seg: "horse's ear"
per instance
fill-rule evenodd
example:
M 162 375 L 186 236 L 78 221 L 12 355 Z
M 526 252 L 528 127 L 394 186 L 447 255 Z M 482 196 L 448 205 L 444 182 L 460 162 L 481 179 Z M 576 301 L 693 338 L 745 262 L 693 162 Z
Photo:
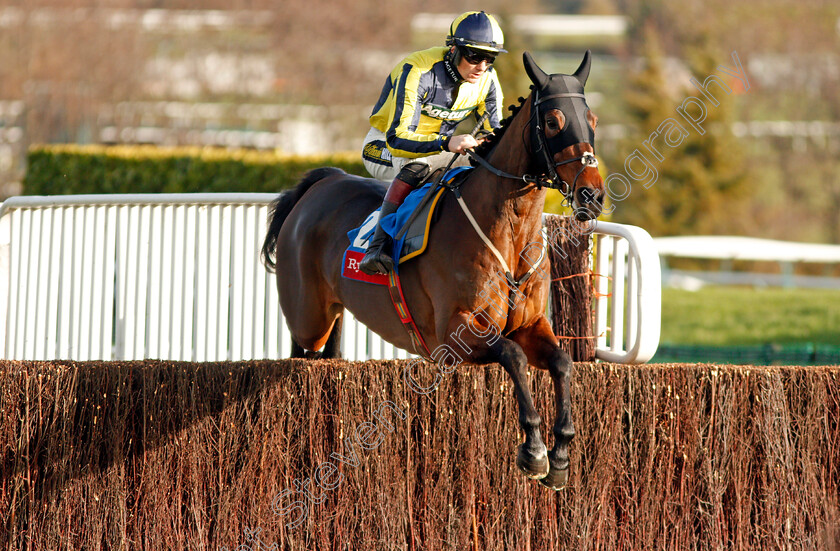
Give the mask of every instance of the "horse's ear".
M 584 87 L 589 76 L 591 61 L 591 51 L 587 50 L 584 55 L 584 57 L 580 65 L 573 75 L 581 84 Z
M 523 54 L 523 60 L 525 69 L 531 81 L 540 88 L 544 88 L 548 84 L 549 76 L 544 71 L 539 68 L 530 53 L 526 51 Z

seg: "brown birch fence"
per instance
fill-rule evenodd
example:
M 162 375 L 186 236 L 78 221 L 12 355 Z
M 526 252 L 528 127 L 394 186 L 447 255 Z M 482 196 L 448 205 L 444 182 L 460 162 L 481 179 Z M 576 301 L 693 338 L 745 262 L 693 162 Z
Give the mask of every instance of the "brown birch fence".
M 513 464 L 519 437 L 515 399 L 501 367 L 461 367 L 428 395 L 417 395 L 401 379 L 407 362 L 290 361 L 195 364 L 146 361 L 129 363 L 3 362 L 0 371 L 0 549 L 54 550 L 59 549 L 262 549 L 375 550 L 504 549 L 836 549 L 838 545 L 838 485 L 840 477 L 840 367 L 803 368 L 684 365 L 623 366 L 586 363 L 576 364 L 573 391 L 575 427 L 569 488 L 555 493 L 520 475 Z M 553 397 L 549 377 L 536 372 L 532 384 L 549 440 Z M 414 378 L 430 375 L 417 366 Z

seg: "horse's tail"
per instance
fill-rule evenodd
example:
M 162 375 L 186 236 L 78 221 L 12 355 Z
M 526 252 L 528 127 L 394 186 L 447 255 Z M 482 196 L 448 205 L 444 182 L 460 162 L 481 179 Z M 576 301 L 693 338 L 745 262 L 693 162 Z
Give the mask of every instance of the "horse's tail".
M 345 173 L 341 169 L 330 167 L 323 167 L 308 172 L 295 188 L 280 194 L 276 200 L 270 206 L 268 231 L 261 250 L 261 259 L 269 272 L 274 272 L 276 268 L 276 260 L 275 255 L 278 236 L 284 222 L 295 205 L 311 186 L 317 182 L 331 175 Z

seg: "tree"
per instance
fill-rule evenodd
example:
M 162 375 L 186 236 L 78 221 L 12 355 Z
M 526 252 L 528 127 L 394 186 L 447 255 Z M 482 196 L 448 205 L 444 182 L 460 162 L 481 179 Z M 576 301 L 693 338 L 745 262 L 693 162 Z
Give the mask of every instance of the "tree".
M 615 217 L 617 221 L 641 226 L 654 235 L 701 234 L 718 234 L 730 232 L 738 226 L 737 213 L 744 195 L 745 172 L 743 168 L 741 150 L 731 131 L 733 96 L 716 87 L 713 94 L 719 105 L 715 105 L 696 88 L 688 85 L 674 85 L 668 75 L 655 25 L 646 25 L 643 30 L 642 67 L 630 71 L 626 96 L 629 115 L 635 122 L 635 128 L 624 148 L 624 158 L 610 164 L 620 171 L 624 167 L 624 173 L 632 184 L 629 195 L 616 206 Z M 702 38 L 694 45 L 687 48 L 687 63 L 691 74 L 701 83 L 711 74 L 721 75 L 716 66 L 728 62 L 728 55 L 720 53 Z M 689 95 L 705 102 L 706 119 L 700 124 L 703 134 L 678 116 L 676 110 Z M 675 121 L 682 129 L 673 130 L 672 141 L 678 145 L 664 145 L 663 126 L 669 120 Z M 647 172 L 646 178 L 632 177 Z

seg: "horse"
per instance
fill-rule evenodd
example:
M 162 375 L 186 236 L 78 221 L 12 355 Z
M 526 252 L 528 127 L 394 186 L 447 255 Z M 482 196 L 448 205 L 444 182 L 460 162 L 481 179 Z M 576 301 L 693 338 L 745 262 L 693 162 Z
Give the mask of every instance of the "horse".
M 519 99 L 510 116 L 471 156 L 476 165 L 456 193 L 445 193 L 438 208 L 439 218 L 429 231 L 427 251 L 398 267 L 405 301 L 434 361 L 452 370 L 462 361 L 475 364 L 500 363 L 511 378 L 519 412 L 519 425 L 526 438 L 517 450 L 516 465 L 527 476 L 556 491 L 567 484 L 569 464 L 568 447 L 574 436 L 570 395 L 572 360 L 560 347 L 545 313 L 550 283 L 547 256 L 536 250 L 542 247 L 542 217 L 547 188 L 560 189 L 579 221 L 595 220 L 603 208 L 604 186 L 594 155 L 594 131 L 598 120 L 585 103 L 584 88 L 590 71 L 591 53 L 587 51 L 574 74 L 546 74 L 526 51 L 523 55 L 524 67 L 532 83 L 528 97 Z M 394 345 L 411 351 L 413 344 L 392 303 L 388 288 L 341 277 L 342 257 L 349 244 L 347 234 L 380 205 L 386 190 L 385 182 L 346 174 L 339 169 L 327 167 L 311 171 L 291 190 L 281 194 L 271 207 L 267 233 L 261 252 L 266 269 L 276 271 L 281 308 L 293 339 L 293 358 L 323 348 L 322 357 L 338 357 L 341 317 L 345 308 L 369 328 Z M 528 387 L 528 365 L 550 372 L 555 391 L 554 447 L 548 452 L 540 432 L 541 421 Z M 476 224 L 471 222 L 454 196 L 460 196 Z

